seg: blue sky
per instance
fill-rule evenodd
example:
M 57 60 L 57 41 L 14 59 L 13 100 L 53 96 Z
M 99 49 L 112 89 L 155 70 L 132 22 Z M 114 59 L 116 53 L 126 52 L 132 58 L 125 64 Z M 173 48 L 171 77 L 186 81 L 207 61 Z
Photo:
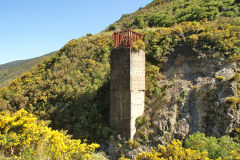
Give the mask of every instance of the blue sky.
M 0 64 L 7 63 L 15 60 L 19 60 L 31 58 L 43 55 L 50 52 L 58 50 L 62 47 L 70 40 L 84 36 L 88 33 L 94 34 L 98 33 L 117 20 L 124 14 L 131 13 L 151 2 L 153 0 L 0 0 Z

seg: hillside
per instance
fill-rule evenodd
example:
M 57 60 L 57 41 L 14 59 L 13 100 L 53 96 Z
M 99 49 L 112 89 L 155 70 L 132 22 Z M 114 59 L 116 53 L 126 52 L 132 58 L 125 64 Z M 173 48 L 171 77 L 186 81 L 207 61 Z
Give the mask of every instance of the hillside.
M 8 83 L 19 76 L 25 72 L 29 71 L 32 67 L 36 65 L 42 60 L 54 54 L 56 52 L 54 52 L 38 57 L 26 60 L 20 60 L 12 62 L 5 64 L 0 65 L 0 87 L 8 85 Z
M 140 9 L 134 13 L 130 14 L 124 14 L 119 21 L 114 23 L 108 27 L 108 30 L 111 30 L 125 28 L 135 28 L 158 27 L 168 27 L 173 25 L 179 23 L 186 21 L 200 21 L 206 18 L 207 19 L 213 21 L 213 20 L 232 19 L 229 21 L 235 21 L 240 14 L 239 9 L 239 0 L 218 0 L 214 1 L 210 0 L 205 1 L 203 0 L 193 0 L 189 1 L 183 0 L 155 0 L 145 7 Z
M 43 120 L 51 120 L 51 128 L 60 130 L 64 129 L 75 138 L 86 139 L 93 142 L 103 143 L 103 148 L 112 157 L 119 156 L 123 153 L 130 157 L 144 151 L 150 151 L 150 146 L 156 146 L 160 144 L 167 144 L 174 139 L 184 140 L 191 134 L 196 135 L 186 141 L 188 148 L 200 150 L 204 153 L 198 153 L 190 150 L 184 150 L 182 143 L 175 141 L 163 148 L 161 146 L 150 154 L 139 155 L 138 159 L 145 159 L 142 157 L 163 155 L 167 158 L 172 155 L 182 154 L 186 152 L 186 156 L 198 154 L 203 159 L 208 156 L 213 159 L 220 157 L 227 159 L 236 157 L 240 155 L 239 138 L 240 119 L 239 108 L 239 58 L 240 47 L 239 0 L 202 0 L 196 1 L 180 0 L 166 1 L 156 0 L 133 14 L 125 15 L 106 30 L 96 35 L 91 35 L 70 41 L 49 59 L 43 61 L 32 69 L 11 82 L 9 86 L 0 89 L 0 111 L 8 110 L 15 112 L 22 108 L 36 115 Z M 135 141 L 125 141 L 117 137 L 116 133 L 108 125 L 109 113 L 109 92 L 110 54 L 113 47 L 113 29 L 135 27 L 143 36 L 144 45 L 134 44 L 135 49 L 145 49 L 146 55 L 146 91 L 145 114 L 137 119 L 137 132 L 135 136 Z M 201 134 L 193 134 L 199 131 L 209 136 L 215 136 L 222 139 L 207 138 Z M 205 144 L 219 146 L 214 152 Z M 202 140 L 204 144 L 198 146 Z M 209 151 L 209 156 L 204 152 Z

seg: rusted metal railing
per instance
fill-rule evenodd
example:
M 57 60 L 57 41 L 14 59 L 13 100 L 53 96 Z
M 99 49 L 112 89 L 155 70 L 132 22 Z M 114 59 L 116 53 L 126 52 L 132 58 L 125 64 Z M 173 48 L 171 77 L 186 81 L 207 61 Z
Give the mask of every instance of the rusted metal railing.
M 133 42 L 137 42 L 135 41 L 142 39 L 142 35 L 139 33 L 129 29 L 128 30 L 124 30 L 119 32 L 115 32 L 114 35 L 114 48 L 123 47 L 131 47 L 131 43 Z

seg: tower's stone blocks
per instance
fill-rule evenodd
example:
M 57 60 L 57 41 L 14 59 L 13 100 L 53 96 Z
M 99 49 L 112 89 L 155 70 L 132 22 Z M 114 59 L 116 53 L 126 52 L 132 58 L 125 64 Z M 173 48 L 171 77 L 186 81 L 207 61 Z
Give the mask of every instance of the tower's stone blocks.
M 141 50 L 137 52 L 132 52 L 130 47 L 121 47 L 113 50 L 111 54 L 111 71 L 110 94 L 110 125 L 119 133 L 126 138 L 133 138 L 136 131 L 135 125 L 135 121 L 137 117 L 142 115 L 144 111 L 145 81 L 145 52 Z

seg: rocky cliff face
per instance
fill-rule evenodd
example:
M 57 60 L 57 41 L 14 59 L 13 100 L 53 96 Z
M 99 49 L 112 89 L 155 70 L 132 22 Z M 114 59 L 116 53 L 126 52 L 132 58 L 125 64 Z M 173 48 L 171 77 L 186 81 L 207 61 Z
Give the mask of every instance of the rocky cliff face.
M 159 86 L 165 93 L 160 96 L 152 97 L 150 106 L 145 109 L 144 117 L 142 121 L 147 121 L 147 123 L 138 126 L 137 132 L 134 138 L 142 138 L 142 134 L 148 136 L 145 140 L 143 144 L 138 147 L 129 148 L 129 144 L 124 142 L 124 146 L 120 148 L 114 143 L 108 143 L 110 144 L 107 150 L 112 159 L 116 158 L 116 155 L 120 153 L 128 156 L 132 158 L 138 153 L 143 151 L 150 150 L 149 146 L 159 144 L 166 144 L 174 138 L 182 140 L 191 134 L 198 131 L 202 132 L 209 136 L 214 136 L 218 137 L 231 133 L 235 127 L 239 128 L 240 124 L 240 112 L 236 101 L 239 101 L 238 96 L 238 81 L 236 78 L 238 71 L 237 63 L 231 61 L 227 58 L 223 58 L 219 53 L 211 53 L 200 50 L 195 50 L 190 46 L 182 44 L 175 47 L 173 52 L 169 54 L 166 61 L 161 68 L 161 73 L 162 75 L 159 82 Z
M 227 101 L 228 97 L 237 97 L 237 82 L 232 79 L 237 73 L 237 64 L 221 57 L 218 53 L 210 54 L 200 51 L 193 50 L 190 46 L 182 45 L 178 45 L 175 49 L 168 57 L 168 60 L 163 64 L 162 71 L 162 77 L 159 83 L 161 87 L 165 86 L 167 95 L 160 100 L 158 98 L 153 102 L 150 116 L 152 125 L 155 131 L 157 131 L 153 138 L 155 142 L 161 143 L 167 139 L 165 137 L 183 139 L 188 135 L 198 131 L 206 133 L 208 135 L 220 136 L 231 132 L 231 131 L 235 126 L 239 126 L 239 113 L 236 108 L 233 107 L 231 102 Z

